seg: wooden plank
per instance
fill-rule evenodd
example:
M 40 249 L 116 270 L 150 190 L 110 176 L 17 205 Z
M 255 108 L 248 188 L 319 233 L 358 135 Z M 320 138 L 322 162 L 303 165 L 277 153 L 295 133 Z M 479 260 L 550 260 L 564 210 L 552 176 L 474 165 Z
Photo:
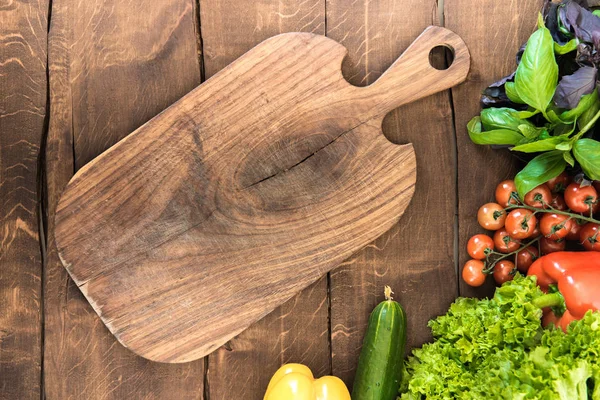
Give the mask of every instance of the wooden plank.
M 384 122 L 384 131 L 389 139 L 397 143 L 413 142 L 417 158 L 417 181 L 415 194 L 412 201 L 401 220 L 393 229 L 331 273 L 332 372 L 351 386 L 369 314 L 376 304 L 383 299 L 383 286 L 390 285 L 396 292 L 395 298 L 405 306 L 408 317 L 408 347 L 417 346 L 430 338 L 427 320 L 444 312 L 457 293 L 457 287 L 454 263 L 454 241 L 455 184 L 453 174 L 455 159 L 455 148 L 449 92 L 437 94 L 403 107 L 389 115 Z M 350 2 L 339 0 L 328 0 L 327 5 L 327 35 L 339 41 L 349 49 L 349 55 L 345 64 L 345 76 L 357 86 L 373 83 L 378 77 L 427 26 L 436 23 L 437 11 L 434 1 L 411 0 L 402 2 L 389 0 L 376 2 L 365 0 Z
M 49 231 L 48 260 L 45 277 L 45 362 L 44 367 L 46 396 L 50 399 L 160 399 L 173 398 L 182 399 L 203 398 L 204 365 L 202 360 L 193 363 L 172 365 L 155 363 L 141 358 L 119 344 L 106 328 L 68 276 L 58 258 L 54 241 L 54 215 L 60 194 L 75 170 L 172 103 L 200 82 L 200 66 L 198 58 L 195 5 L 192 0 L 122 2 L 117 0 L 86 2 L 71 0 L 54 0 L 49 45 L 50 90 L 51 114 L 47 150 L 48 211 Z
M 48 0 L 34 0 L 27 2 L 10 2 L 2 8 L 0 44 L 0 399 L 39 399 L 41 394 L 42 317 L 42 260 L 39 231 L 39 159 L 45 127 L 47 90 L 46 67 Z
M 329 372 L 329 349 L 327 279 L 322 279 L 252 326 L 208 357 L 209 365 L 207 381 L 209 386 L 208 394 L 210 399 L 262 399 L 271 375 L 282 364 L 288 362 L 300 362 L 308 365 L 317 376 Z M 235 0 L 224 0 L 216 1 L 200 0 L 201 19 L 204 50 L 204 65 L 207 79 L 264 39 L 288 31 L 303 31 L 325 34 L 325 3 L 321 0 L 298 0 L 283 2 L 272 0 L 251 0 L 241 3 Z
M 516 52 L 534 30 L 537 13 L 541 7 L 542 1 L 500 3 L 492 0 L 483 0 L 475 2 L 468 0 L 445 0 L 445 25 L 464 39 L 471 53 L 471 71 L 466 82 L 452 90 L 455 118 L 458 154 L 458 218 L 459 272 L 469 258 L 466 252 L 466 244 L 471 235 L 485 232 L 477 223 L 476 216 L 478 208 L 489 201 L 494 201 L 494 189 L 501 180 L 513 178 L 518 164 L 508 151 L 496 151 L 486 146 L 477 146 L 470 141 L 466 129 L 467 122 L 480 111 L 479 101 L 482 90 L 490 84 L 514 71 L 516 67 L 515 56 Z M 460 279 L 460 294 L 464 296 L 483 296 L 492 294 L 494 287 L 493 279 L 488 278 L 487 284 L 479 288 L 471 288 Z

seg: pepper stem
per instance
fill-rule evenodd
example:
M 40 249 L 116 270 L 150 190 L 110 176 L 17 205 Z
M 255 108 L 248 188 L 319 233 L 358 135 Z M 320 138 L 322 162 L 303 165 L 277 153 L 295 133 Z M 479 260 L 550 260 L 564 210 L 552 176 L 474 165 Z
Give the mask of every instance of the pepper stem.
M 555 293 L 551 293 L 543 295 L 534 299 L 532 302 L 533 305 L 539 308 L 542 308 L 560 306 L 565 304 L 564 298 L 561 293 L 557 292 Z
M 386 285 L 384 289 L 384 293 L 385 299 L 389 301 L 394 299 L 392 297 L 393 292 L 392 289 L 388 286 Z

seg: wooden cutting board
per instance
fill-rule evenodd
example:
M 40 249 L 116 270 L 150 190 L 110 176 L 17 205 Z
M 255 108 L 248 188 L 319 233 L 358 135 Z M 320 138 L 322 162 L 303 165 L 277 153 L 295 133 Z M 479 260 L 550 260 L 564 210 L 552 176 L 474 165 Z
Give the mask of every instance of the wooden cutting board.
M 469 69 L 469 53 L 463 41 L 448 29 L 430 26 L 375 83 L 367 87 L 350 86 L 340 72 L 346 49 L 324 36 L 304 33 L 281 34 L 263 42 L 81 169 L 73 178 L 62 196 L 56 215 L 56 243 L 64 265 L 100 317 L 121 343 L 145 358 L 163 362 L 188 362 L 210 353 L 389 229 L 401 217 L 413 194 L 416 177 L 415 156 L 412 145 L 394 145 L 381 132 L 382 119 L 392 109 L 463 82 Z M 455 60 L 447 70 L 437 70 L 429 64 L 430 49 L 442 44 L 453 50 Z M 422 132 L 424 140 L 437 132 Z

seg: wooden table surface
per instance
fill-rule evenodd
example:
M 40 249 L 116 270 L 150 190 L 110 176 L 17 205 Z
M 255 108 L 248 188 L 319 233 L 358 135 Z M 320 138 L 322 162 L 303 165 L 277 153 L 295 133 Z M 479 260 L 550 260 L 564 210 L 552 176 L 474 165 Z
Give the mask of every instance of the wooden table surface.
M 458 280 L 458 268 L 466 259 L 465 245 L 469 236 L 481 231 L 474 218 L 478 206 L 493 198 L 495 183 L 514 174 L 514 161 L 506 154 L 470 144 L 464 125 L 479 110 L 478 95 L 487 84 L 514 70 L 514 53 L 532 31 L 541 1 L 443 0 L 137 0 L 11 0 L 0 3 L 0 399 L 261 399 L 271 374 L 284 362 L 307 363 L 317 375 L 333 373 L 351 385 L 369 311 L 382 299 L 383 284 L 392 285 L 409 318 L 409 346 L 419 345 L 431 338 L 425 322 L 444 311 L 456 295 L 487 295 L 491 286 L 472 291 Z M 53 215 L 61 192 L 73 172 L 265 38 L 287 31 L 307 31 L 329 36 L 347 47 L 349 54 L 344 65 L 345 77 L 355 85 L 371 84 L 428 24 L 447 26 L 463 37 L 472 53 L 472 70 L 465 84 L 394 111 L 384 121 L 384 134 L 395 143 L 413 142 L 419 169 L 415 197 L 398 225 L 302 293 L 204 359 L 184 364 L 159 364 L 138 357 L 115 340 L 69 278 L 57 256 L 53 238 Z

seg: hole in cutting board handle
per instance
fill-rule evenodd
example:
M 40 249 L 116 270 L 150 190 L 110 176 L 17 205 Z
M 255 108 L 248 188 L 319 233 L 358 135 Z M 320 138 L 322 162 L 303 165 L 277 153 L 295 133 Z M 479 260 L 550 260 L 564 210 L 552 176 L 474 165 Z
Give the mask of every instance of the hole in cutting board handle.
M 454 60 L 454 52 L 452 48 L 448 46 L 444 45 L 439 45 L 433 48 L 432 48 L 429 54 L 429 62 L 432 67 L 438 70 L 445 70 L 449 68 L 452 64 Z

